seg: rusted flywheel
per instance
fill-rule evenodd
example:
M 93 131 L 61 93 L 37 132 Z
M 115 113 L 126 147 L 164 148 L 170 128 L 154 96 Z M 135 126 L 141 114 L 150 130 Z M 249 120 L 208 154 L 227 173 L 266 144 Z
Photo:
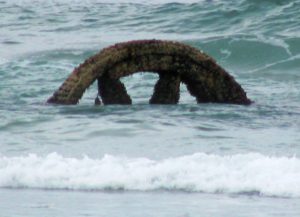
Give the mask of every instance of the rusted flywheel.
M 120 80 L 120 78 L 139 72 L 151 72 L 159 74 L 159 79 L 154 88 L 154 92 L 149 102 L 152 104 L 174 104 L 178 103 L 179 99 L 180 82 L 185 83 L 190 94 L 195 97 L 198 103 L 212 102 L 216 103 L 249 104 L 251 103 L 242 87 L 236 82 L 234 78 L 215 62 L 215 60 L 204 53 L 188 45 L 181 43 L 172 41 L 152 40 L 141 40 L 139 41 L 131 41 L 123 43 L 119 43 L 104 49 L 97 54 L 89 58 L 82 64 L 74 70 L 55 93 L 48 99 L 47 103 L 66 104 L 77 104 L 85 91 L 95 80 L 98 80 L 98 90 L 104 104 L 131 104 L 132 100 L 128 94 L 124 85 Z

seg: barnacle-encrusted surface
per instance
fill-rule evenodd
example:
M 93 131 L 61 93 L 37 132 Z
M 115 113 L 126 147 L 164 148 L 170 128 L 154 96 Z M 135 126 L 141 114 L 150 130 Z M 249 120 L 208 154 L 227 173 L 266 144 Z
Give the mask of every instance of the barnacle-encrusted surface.
M 232 76 L 216 63 L 215 60 L 202 52 L 188 45 L 181 43 L 172 41 L 152 40 L 142 40 L 138 41 L 131 41 L 123 43 L 119 43 L 104 49 L 97 54 L 89 58 L 82 64 L 74 70 L 56 92 L 48 100 L 49 103 L 65 104 L 77 104 L 85 91 L 97 78 L 99 83 L 99 92 L 104 104 L 131 104 L 131 100 L 126 91 L 125 86 L 121 83 L 120 78 L 138 72 L 145 72 L 143 71 L 158 73 L 160 78 L 155 87 L 150 103 L 174 104 L 178 102 L 179 98 L 179 86 L 180 82 L 185 83 L 191 94 L 196 97 L 198 103 L 209 102 L 243 104 L 250 104 L 251 102 L 247 97 L 245 92 Z

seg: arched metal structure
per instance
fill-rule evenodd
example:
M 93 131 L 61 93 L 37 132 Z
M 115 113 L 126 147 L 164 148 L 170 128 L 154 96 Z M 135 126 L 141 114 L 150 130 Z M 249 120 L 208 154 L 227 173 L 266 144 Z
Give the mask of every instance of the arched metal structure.
M 132 104 L 131 97 L 127 94 L 125 86 L 121 83 L 120 78 L 135 73 L 144 71 L 158 73 L 159 79 L 155 86 L 153 95 L 149 102 L 153 104 L 176 104 L 179 99 L 179 90 L 180 82 L 185 83 L 191 95 L 195 96 L 198 103 L 208 102 L 242 104 L 250 104 L 251 102 L 247 97 L 245 92 L 232 76 L 216 63 L 214 59 L 193 47 L 179 42 L 156 40 L 143 40 L 139 41 L 132 41 L 123 43 L 119 43 L 104 49 L 97 54 L 89 58 L 82 64 L 74 70 L 55 93 L 48 99 L 48 103 L 65 104 L 77 104 L 85 91 L 95 80 L 98 80 L 99 95 L 100 95 L 104 104 Z

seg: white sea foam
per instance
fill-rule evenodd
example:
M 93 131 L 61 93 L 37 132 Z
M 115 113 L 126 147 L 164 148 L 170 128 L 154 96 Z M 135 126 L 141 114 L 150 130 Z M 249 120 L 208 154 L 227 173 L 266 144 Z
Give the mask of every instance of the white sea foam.
M 270 157 L 259 154 L 241 154 L 229 156 L 210 155 L 201 153 L 175 158 L 170 158 L 156 161 L 145 158 L 130 158 L 107 155 L 100 159 L 93 159 L 88 157 L 78 158 L 66 158 L 56 153 L 52 153 L 44 157 L 31 154 L 27 156 L 17 157 L 12 157 L 0 156 L 0 187 L 19 188 L 19 187 L 32 188 L 59 189 L 82 190 L 98 190 L 113 189 L 136 190 L 144 191 L 161 189 L 174 190 L 181 190 L 194 192 L 225 193 L 251 193 L 255 192 L 267 196 L 300 197 L 300 159 L 296 157 Z

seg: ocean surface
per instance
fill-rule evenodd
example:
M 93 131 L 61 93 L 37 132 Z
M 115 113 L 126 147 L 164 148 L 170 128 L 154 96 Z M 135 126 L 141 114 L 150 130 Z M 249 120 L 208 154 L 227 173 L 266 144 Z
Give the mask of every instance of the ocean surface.
M 254 217 L 300 217 L 300 0 L 154 0 L 150 1 L 126 0 L 0 0 L 0 217 L 68 217 L 91 216 L 120 217 Z M 74 106 L 47 105 L 46 101 L 74 69 L 87 58 L 114 43 L 138 39 L 164 39 L 180 41 L 195 47 L 210 55 L 240 83 L 254 103 L 248 106 L 217 104 L 197 104 L 184 85 L 181 86 L 181 96 L 179 105 L 148 105 L 158 76 L 150 72 L 139 73 L 122 79 L 133 100 L 133 106 L 94 106 L 94 100 L 97 94 L 96 84 L 89 88 L 78 105 Z

